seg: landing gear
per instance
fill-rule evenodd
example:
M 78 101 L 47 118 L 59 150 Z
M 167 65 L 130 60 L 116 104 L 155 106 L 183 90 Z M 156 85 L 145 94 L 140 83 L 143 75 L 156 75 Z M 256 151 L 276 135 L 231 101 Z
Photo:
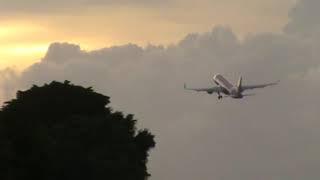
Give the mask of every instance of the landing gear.
M 218 98 L 219 100 L 223 98 L 222 97 L 219 91 L 218 94 Z

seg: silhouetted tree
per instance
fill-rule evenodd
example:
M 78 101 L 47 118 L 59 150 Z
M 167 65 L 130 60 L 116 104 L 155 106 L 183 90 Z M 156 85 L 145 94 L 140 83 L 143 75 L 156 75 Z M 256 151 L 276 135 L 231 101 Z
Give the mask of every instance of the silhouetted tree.
M 28 90 L 24 91 L 18 91 L 16 99 L 11 100 L 5 104 L 0 112 L 0 180 L 23 180 L 27 179 L 56 180 L 77 180 L 81 179 L 92 180 L 144 180 L 149 176 L 146 166 L 148 155 L 148 151 L 155 146 L 154 137 L 148 130 L 136 130 L 136 121 L 132 115 L 124 115 L 120 112 L 113 112 L 110 107 L 106 107 L 109 103 L 109 97 L 96 93 L 90 88 L 85 88 L 73 85 L 68 81 L 62 83 L 54 81 L 41 87 L 35 86 Z

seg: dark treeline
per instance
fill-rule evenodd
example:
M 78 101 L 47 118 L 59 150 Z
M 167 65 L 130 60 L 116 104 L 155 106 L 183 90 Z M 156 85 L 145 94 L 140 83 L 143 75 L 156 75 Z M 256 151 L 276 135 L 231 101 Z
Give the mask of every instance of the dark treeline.
M 0 180 L 23 180 L 27 179 L 56 180 L 74 179 L 81 180 L 86 180 L 90 179 L 95 180 L 144 180 L 149 176 L 146 165 L 148 157 L 149 150 L 155 146 L 154 136 L 147 130 L 137 130 L 136 125 L 136 121 L 132 115 L 125 115 L 121 112 L 113 112 L 108 104 L 110 103 L 109 97 L 96 93 L 92 89 L 73 85 L 66 81 L 62 83 L 54 81 L 41 87 L 35 86 L 28 90 L 24 91 L 17 91 L 17 98 L 5 103 L 0 112 Z

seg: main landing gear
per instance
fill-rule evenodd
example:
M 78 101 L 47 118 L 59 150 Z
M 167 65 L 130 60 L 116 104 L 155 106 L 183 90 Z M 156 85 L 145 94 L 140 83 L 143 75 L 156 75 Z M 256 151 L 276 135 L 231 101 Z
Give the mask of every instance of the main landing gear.
M 219 91 L 218 94 L 218 98 L 219 100 L 223 98 L 222 97 Z

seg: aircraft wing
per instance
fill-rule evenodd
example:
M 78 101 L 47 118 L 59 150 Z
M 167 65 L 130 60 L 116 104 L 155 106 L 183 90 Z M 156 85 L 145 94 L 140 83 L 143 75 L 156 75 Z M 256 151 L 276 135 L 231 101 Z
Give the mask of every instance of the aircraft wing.
M 268 86 L 272 86 L 278 84 L 279 82 L 278 80 L 277 82 L 265 84 L 253 85 L 249 85 L 243 86 L 241 87 L 242 91 L 247 90 L 259 88 L 263 88 Z
M 218 93 L 216 92 L 221 92 L 221 90 L 222 92 L 221 87 L 217 86 L 206 88 L 189 88 L 185 85 L 187 84 L 184 84 L 184 89 L 189 90 L 201 92 L 206 92 L 210 94 L 214 93 L 214 92 Z

